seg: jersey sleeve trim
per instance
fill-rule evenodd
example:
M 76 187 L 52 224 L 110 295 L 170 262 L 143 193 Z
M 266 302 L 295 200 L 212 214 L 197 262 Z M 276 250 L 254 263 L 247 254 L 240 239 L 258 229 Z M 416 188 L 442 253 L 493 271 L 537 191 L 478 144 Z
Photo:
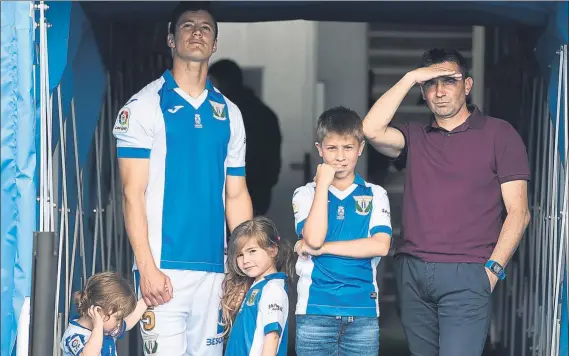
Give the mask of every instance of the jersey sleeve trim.
M 391 238 L 392 234 L 392 229 L 390 226 L 380 225 L 381 226 L 376 226 L 371 229 L 370 231 L 372 236 L 378 233 L 387 233 Z
M 150 156 L 151 150 L 149 149 L 144 148 L 124 147 L 118 147 L 117 152 L 117 157 L 120 158 L 143 158 L 147 159 L 151 157 Z
M 245 176 L 246 174 L 245 167 L 228 167 L 227 170 L 227 175 L 236 176 Z
M 278 322 L 274 322 L 266 325 L 265 324 L 264 331 L 264 335 L 266 335 L 270 333 L 276 331 L 280 337 L 282 333 L 282 328 L 280 324 Z

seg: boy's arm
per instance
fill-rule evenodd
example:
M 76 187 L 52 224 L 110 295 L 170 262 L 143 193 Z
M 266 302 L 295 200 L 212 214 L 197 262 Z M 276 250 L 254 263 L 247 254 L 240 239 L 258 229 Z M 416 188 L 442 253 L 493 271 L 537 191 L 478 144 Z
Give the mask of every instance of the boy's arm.
M 328 217 L 328 190 L 334 178 L 336 169 L 328 164 L 319 164 L 315 179 L 316 185 L 314 193 L 305 191 L 311 188 L 305 187 L 298 188 L 293 197 L 293 202 L 300 211 L 302 208 L 302 214 L 295 214 L 295 221 L 297 221 L 297 233 L 310 248 L 318 249 L 322 246 L 327 235 Z M 304 195 L 298 194 L 304 190 Z M 299 219 L 302 222 L 298 223 Z
M 389 234 L 381 232 L 383 233 L 377 233 L 370 237 L 361 238 L 354 240 L 347 241 L 327 242 L 317 252 L 318 255 L 327 254 L 346 257 L 361 258 L 368 258 L 373 257 L 386 256 L 389 252 L 391 240 L 391 236 Z
M 139 299 L 137 303 L 135 310 L 129 315 L 125 317 L 124 321 L 126 324 L 125 332 L 133 328 L 140 320 L 142 316 L 147 309 L 147 306 L 143 299 Z
M 371 206 L 369 214 L 371 214 L 368 233 L 370 237 L 363 237 L 352 240 L 331 242 L 325 242 L 320 249 L 312 249 L 308 246 L 301 244 L 297 248 L 300 255 L 311 255 L 316 256 L 326 254 L 341 256 L 345 257 L 362 258 L 385 256 L 389 253 L 391 242 L 392 229 L 391 228 L 389 199 L 385 190 L 378 186 L 372 184 L 372 195 Z

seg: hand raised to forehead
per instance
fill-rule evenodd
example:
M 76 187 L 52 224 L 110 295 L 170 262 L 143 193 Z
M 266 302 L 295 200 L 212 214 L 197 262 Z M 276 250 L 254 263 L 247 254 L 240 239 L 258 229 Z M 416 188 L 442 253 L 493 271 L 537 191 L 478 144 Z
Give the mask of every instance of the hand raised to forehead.
M 450 77 L 458 80 L 462 78 L 462 73 L 444 68 L 436 66 L 431 66 L 429 67 L 419 68 L 414 70 L 411 72 L 413 79 L 415 83 L 422 84 L 430 80 L 441 77 Z

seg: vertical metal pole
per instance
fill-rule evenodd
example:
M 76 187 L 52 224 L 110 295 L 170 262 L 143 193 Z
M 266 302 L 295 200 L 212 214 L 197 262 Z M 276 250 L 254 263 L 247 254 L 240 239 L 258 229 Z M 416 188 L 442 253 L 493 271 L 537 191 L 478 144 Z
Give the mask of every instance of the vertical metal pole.
M 107 101 L 109 104 L 107 107 L 107 117 L 109 121 L 108 137 L 109 143 L 109 151 L 110 159 L 109 159 L 111 179 L 110 188 L 110 200 L 109 204 L 112 233 L 108 235 L 112 242 L 115 255 L 115 268 L 120 271 L 119 260 L 118 236 L 117 231 L 118 231 L 117 218 L 116 189 L 116 184 L 115 169 L 116 159 L 113 134 L 112 133 L 114 112 L 116 112 L 115 104 L 113 98 L 114 91 L 112 87 L 110 73 L 107 71 Z M 110 251 L 109 253 L 109 262 L 110 260 Z M 109 241 L 109 249 L 111 245 Z
M 54 343 L 54 331 L 52 328 L 55 322 L 55 315 L 52 308 L 55 302 L 55 298 L 56 290 L 53 282 L 57 275 L 58 241 L 56 234 L 53 232 L 35 232 L 34 237 L 32 276 L 33 280 L 32 287 L 32 292 L 31 315 L 32 325 L 31 340 L 32 340 L 30 356 L 44 356 L 53 349 Z
M 71 100 L 71 112 L 73 136 L 74 148 L 75 165 L 77 193 L 77 211 L 78 219 L 76 219 L 76 224 L 79 224 L 80 250 L 82 262 L 82 278 L 85 282 L 87 278 L 87 272 L 85 248 L 84 230 L 83 221 L 84 216 L 83 209 L 83 197 L 82 172 L 79 165 L 77 130 L 74 97 Z
M 561 260 L 563 257 L 563 248 L 559 249 L 560 257 L 558 254 L 558 229 L 557 219 L 558 217 L 558 199 L 559 195 L 557 191 L 557 185 L 560 178 L 559 169 L 557 166 L 557 157 L 561 158 L 559 154 L 558 147 L 559 138 L 561 123 L 561 104 L 563 69 L 563 63 L 564 59 L 562 50 L 558 52 L 560 56 L 558 82 L 558 91 L 555 122 L 554 156 L 553 171 L 553 190 L 551 202 L 552 220 L 551 229 L 553 244 L 553 251 L 551 265 L 551 270 L 553 275 L 552 282 L 553 293 L 550 295 L 553 306 L 553 313 L 551 319 L 550 325 L 552 329 L 550 340 L 551 340 L 551 349 L 549 354 L 553 356 L 557 353 L 559 347 L 555 347 L 555 340 L 557 337 L 557 325 L 559 321 L 558 315 L 559 301 L 559 291 L 561 276 Z M 557 263 L 559 256 L 559 265 Z

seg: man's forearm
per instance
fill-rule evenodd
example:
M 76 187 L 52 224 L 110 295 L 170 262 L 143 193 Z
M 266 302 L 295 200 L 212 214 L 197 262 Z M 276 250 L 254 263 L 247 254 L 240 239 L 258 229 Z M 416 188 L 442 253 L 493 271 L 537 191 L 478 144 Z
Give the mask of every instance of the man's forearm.
M 303 230 L 302 235 L 305 242 L 309 247 L 316 249 L 320 248 L 323 244 L 327 234 L 328 218 L 328 187 L 320 187 L 316 186 L 316 190 L 313 202 L 308 216 L 306 219 Z
M 226 215 L 227 223 L 229 227 L 230 231 L 232 231 L 240 224 L 245 221 L 249 220 L 253 218 L 253 213 L 251 199 L 248 192 L 246 191 L 234 197 L 226 197 Z
M 322 254 L 326 254 L 338 256 L 357 258 L 367 258 L 385 256 L 388 254 L 390 246 L 390 238 L 388 234 L 383 234 L 379 237 L 368 237 L 347 241 L 325 242 L 321 249 Z
M 513 212 L 508 213 L 501 230 L 500 236 L 491 256 L 489 260 L 494 260 L 504 267 L 506 266 L 517 248 L 523 236 L 523 234 L 529 222 L 530 216 L 528 210 Z
M 414 79 L 408 74 L 407 74 L 377 100 L 363 120 L 363 128 L 367 138 L 372 140 L 385 131 L 395 114 L 401 103 L 415 83 Z
M 126 229 L 132 249 L 136 259 L 137 266 L 140 270 L 144 270 L 149 267 L 156 267 L 154 262 L 149 243 L 148 234 L 148 227 L 146 209 L 144 196 L 140 197 L 135 196 L 135 194 L 125 194 L 123 204 Z

